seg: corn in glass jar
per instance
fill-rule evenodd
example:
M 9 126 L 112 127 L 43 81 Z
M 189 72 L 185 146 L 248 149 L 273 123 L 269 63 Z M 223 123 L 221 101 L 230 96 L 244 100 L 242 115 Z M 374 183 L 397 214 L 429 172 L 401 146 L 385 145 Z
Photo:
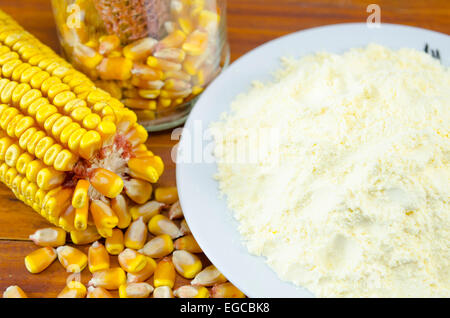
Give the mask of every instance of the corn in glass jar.
M 229 59 L 229 49 L 226 33 L 226 0 L 52 0 L 53 9 L 58 33 L 65 57 L 77 68 L 92 78 L 96 85 L 122 101 L 124 105 L 136 112 L 140 123 L 150 131 L 162 130 L 174 127 L 184 122 L 195 100 L 208 84 L 227 66 Z

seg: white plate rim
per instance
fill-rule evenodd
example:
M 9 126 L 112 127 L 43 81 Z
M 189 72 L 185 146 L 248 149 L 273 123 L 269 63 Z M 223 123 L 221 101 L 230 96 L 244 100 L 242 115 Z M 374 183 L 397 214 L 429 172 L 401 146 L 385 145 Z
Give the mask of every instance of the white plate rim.
M 248 296 L 257 298 L 270 297 L 314 297 L 311 293 L 304 289 L 280 280 L 268 266 L 262 257 L 253 256 L 248 253 L 240 240 L 240 236 L 237 230 L 237 222 L 227 208 L 225 200 L 218 197 L 213 198 L 202 196 L 204 191 L 212 191 L 218 194 L 217 184 L 215 189 L 198 188 L 202 181 L 206 181 L 205 177 L 212 177 L 210 165 L 216 164 L 200 164 L 176 163 L 176 178 L 180 202 L 187 222 L 198 243 L 206 255 L 228 279 Z M 382 43 L 392 48 L 410 47 L 422 50 L 418 45 L 425 37 L 431 48 L 439 46 L 441 56 L 441 60 L 444 65 L 449 65 L 450 37 L 443 33 L 406 25 L 382 23 L 380 28 L 367 28 L 366 23 L 343 23 L 316 27 L 295 32 L 267 42 L 243 55 L 233 63 L 214 80 L 202 94 L 190 114 L 184 127 L 184 131 L 194 132 L 194 122 L 205 117 L 210 111 L 210 100 L 217 100 L 216 92 L 225 81 L 223 79 L 237 73 L 241 75 L 245 73 L 237 68 L 246 68 L 256 61 L 251 59 L 265 51 L 272 50 L 278 45 L 282 45 L 303 38 L 310 39 L 327 34 L 328 37 L 350 31 L 357 35 L 351 42 L 354 46 L 347 46 L 348 39 L 342 39 L 342 45 L 326 49 L 332 52 L 341 52 L 352 47 L 360 47 L 373 41 L 365 41 L 359 33 L 365 34 L 370 37 L 390 36 L 394 33 L 398 40 L 391 45 Z M 178 145 L 178 153 L 186 148 L 188 140 L 184 133 Z M 233 85 L 240 85 L 244 81 L 241 76 L 233 78 Z M 231 239 L 217 238 L 213 237 L 226 233 L 231 234 Z M 204 206 L 202 200 L 219 204 L 212 207 Z M 303 50 L 297 57 L 317 51 L 317 49 L 307 51 Z M 275 64 L 279 65 L 279 59 L 283 54 L 273 57 L 267 54 L 271 58 L 275 58 Z M 270 78 L 270 73 L 264 72 L 264 79 Z M 250 84 L 247 79 L 244 86 Z M 203 141 L 203 146 L 207 146 L 207 142 Z M 226 210 L 226 215 L 219 214 Z M 272 64 L 271 71 L 276 70 Z M 442 52 L 448 52 L 444 57 Z M 209 123 L 213 120 L 205 120 Z M 210 215 L 211 211 L 217 211 Z M 213 112 L 218 113 L 217 109 Z

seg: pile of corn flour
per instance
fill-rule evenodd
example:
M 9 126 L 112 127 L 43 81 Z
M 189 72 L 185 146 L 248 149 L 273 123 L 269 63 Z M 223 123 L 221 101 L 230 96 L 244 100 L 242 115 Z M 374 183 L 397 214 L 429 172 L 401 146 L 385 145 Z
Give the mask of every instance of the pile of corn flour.
M 436 60 L 424 53 L 409 49 L 394 51 L 378 45 L 370 45 L 365 48 L 351 50 L 342 55 L 323 53 L 306 56 L 300 59 L 283 59 L 283 68 L 277 72 L 272 83 L 255 83 L 250 91 L 237 97 L 231 106 L 232 110 L 211 126 L 216 142 L 215 155 L 218 161 L 217 177 L 221 190 L 240 225 L 239 229 L 251 254 L 264 255 L 269 265 L 282 279 L 305 287 L 319 297 L 403 297 L 450 296 L 450 175 L 449 171 L 450 149 L 449 133 L 450 113 L 450 71 Z M 249 145 L 250 135 L 262 127 L 271 128 L 279 132 L 277 140 L 252 162 L 236 162 L 236 147 Z

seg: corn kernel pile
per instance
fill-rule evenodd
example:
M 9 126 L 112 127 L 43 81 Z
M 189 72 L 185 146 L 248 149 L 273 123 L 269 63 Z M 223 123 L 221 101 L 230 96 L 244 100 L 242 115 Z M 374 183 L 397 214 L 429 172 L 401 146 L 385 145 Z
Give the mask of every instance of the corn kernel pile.
M 87 267 L 92 274 L 88 288 L 72 275 L 58 297 L 111 297 L 109 290 L 118 290 L 120 297 L 165 297 L 244 297 L 213 265 L 204 268 L 197 254 L 202 252 L 188 228 L 185 220 L 179 221 L 183 216 L 175 187 L 158 188 L 153 192 L 152 183 L 156 183 L 165 168 L 160 157 L 154 155 L 145 145 L 147 131 L 136 122 L 136 115 L 116 99 L 97 87 L 85 76 L 23 29 L 11 17 L 0 11 L 0 180 L 7 185 L 20 200 L 31 207 L 56 226 L 38 230 L 29 237 L 39 248 L 25 257 L 25 268 L 34 275 L 45 270 L 57 259 L 66 271 L 72 274 L 80 273 Z M 9 286 L 2 297 L 27 297 L 19 286 Z M 66 244 L 66 230 L 75 245 L 92 244 L 87 255 L 77 248 Z M 173 290 L 177 273 L 186 279 L 192 279 L 190 284 Z M 110 267 L 110 255 L 117 255 L 119 267 Z M 147 282 L 152 276 L 153 286 Z
M 31 273 L 36 274 L 45 270 L 57 259 L 69 273 L 79 273 L 86 269 L 93 273 L 87 287 L 77 279 L 69 279 L 62 291 L 58 294 L 58 298 L 112 298 L 111 290 L 117 290 L 119 297 L 124 298 L 163 298 L 184 298 L 230 298 L 245 297 L 242 293 L 223 276 L 214 265 L 204 267 L 198 255 L 202 251 L 187 227 L 178 199 L 176 187 L 160 187 L 155 190 L 154 200 L 148 202 L 146 209 L 131 210 L 129 216 L 131 222 L 126 230 L 114 229 L 112 236 L 105 239 L 103 243 L 98 242 L 99 234 L 84 238 L 83 244 L 95 242 L 88 248 L 88 255 L 76 248 L 66 244 L 66 233 L 63 229 L 54 227 L 37 230 L 30 238 L 39 248 L 25 257 L 25 267 Z M 5 298 L 24 298 L 28 296 L 19 286 L 9 286 L 3 294 Z M 190 281 L 190 284 L 181 286 L 173 290 L 177 273 Z M 120 267 L 110 267 L 110 256 L 117 257 Z
M 179 106 L 184 104 L 200 93 L 208 83 L 217 75 L 221 68 L 221 61 L 224 50 L 224 36 L 221 32 L 221 11 L 214 0 L 180 0 L 162 1 L 169 5 L 167 21 L 156 21 L 162 24 L 161 30 L 155 25 L 156 31 L 148 29 L 144 34 L 139 23 L 124 27 L 128 15 L 150 14 L 136 4 L 131 8 L 126 6 L 123 0 L 110 1 L 94 0 L 74 0 L 72 4 L 78 5 L 81 18 L 76 27 L 71 26 L 73 12 L 66 7 L 72 1 L 54 1 L 56 23 L 65 53 L 74 65 L 94 80 L 96 84 L 124 103 L 128 107 L 134 110 L 142 123 L 157 118 L 166 116 Z M 120 19 L 114 19 L 113 12 L 120 14 Z M 142 16 L 146 21 L 152 17 Z M 140 34 L 145 36 L 134 40 Z M 124 28 L 128 33 L 120 33 Z M 123 23 L 113 28 L 114 24 Z M 152 7 L 148 10 L 159 10 Z M 153 34 L 154 38 L 147 35 Z

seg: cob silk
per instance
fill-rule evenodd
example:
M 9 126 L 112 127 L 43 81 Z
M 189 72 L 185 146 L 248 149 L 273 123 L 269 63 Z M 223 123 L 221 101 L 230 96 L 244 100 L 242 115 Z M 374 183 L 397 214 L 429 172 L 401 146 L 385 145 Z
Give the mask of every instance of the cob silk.
M 164 168 L 162 160 L 146 148 L 147 131 L 136 122 L 136 115 L 107 93 L 97 87 L 83 74 L 77 71 L 67 62 L 17 24 L 10 16 L 0 10 L 0 67 L 1 71 L 0 90 L 0 180 L 8 186 L 18 198 L 52 223 L 73 234 L 72 238 L 89 234 L 110 237 L 115 227 L 126 228 L 129 224 L 126 219 L 127 202 L 142 204 L 149 200 L 153 183 L 157 181 Z

